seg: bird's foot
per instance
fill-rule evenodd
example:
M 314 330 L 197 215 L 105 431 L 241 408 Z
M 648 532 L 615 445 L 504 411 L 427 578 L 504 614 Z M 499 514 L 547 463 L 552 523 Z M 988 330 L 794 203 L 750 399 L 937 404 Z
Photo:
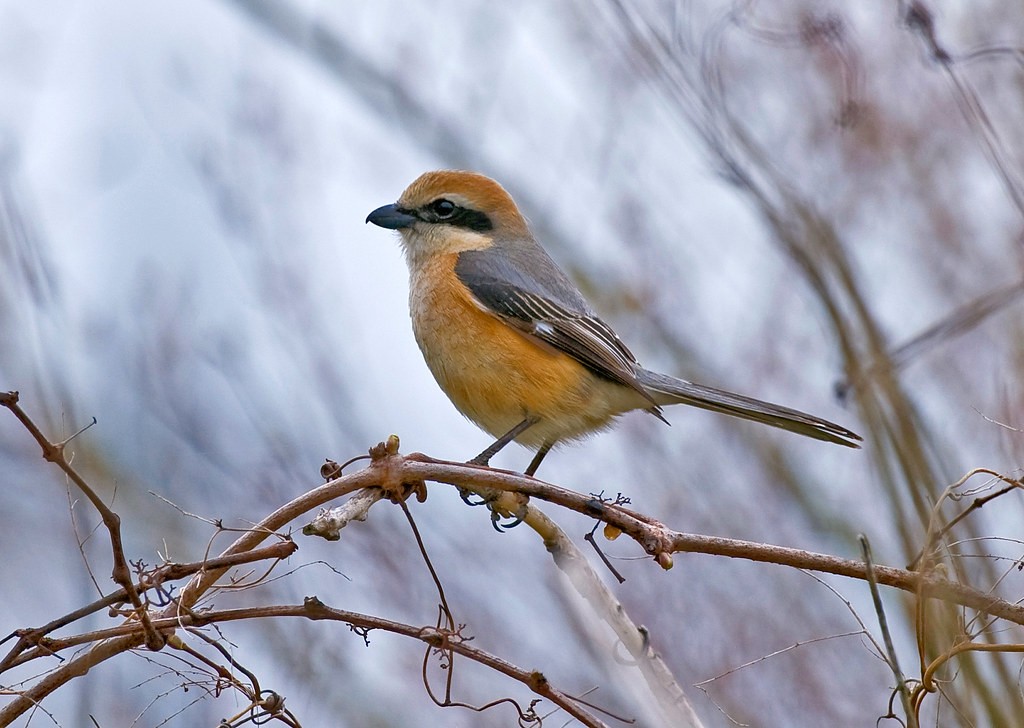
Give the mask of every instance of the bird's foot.
M 494 491 L 485 496 L 465 488 L 458 487 L 458 491 L 463 502 L 472 507 L 487 506 L 491 512 L 491 519 L 492 527 L 500 533 L 508 530 L 520 524 L 524 519 L 520 516 L 507 514 L 497 507 L 497 501 L 503 494 L 499 491 Z M 502 518 L 507 518 L 507 522 L 502 522 Z

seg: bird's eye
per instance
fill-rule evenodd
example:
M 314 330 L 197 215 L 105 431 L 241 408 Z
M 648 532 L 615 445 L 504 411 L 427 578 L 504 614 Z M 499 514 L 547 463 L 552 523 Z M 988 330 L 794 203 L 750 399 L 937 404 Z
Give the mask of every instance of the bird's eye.
M 457 208 L 455 204 L 449 200 L 441 198 L 431 203 L 430 208 L 437 216 L 440 219 L 448 219 L 453 216 Z

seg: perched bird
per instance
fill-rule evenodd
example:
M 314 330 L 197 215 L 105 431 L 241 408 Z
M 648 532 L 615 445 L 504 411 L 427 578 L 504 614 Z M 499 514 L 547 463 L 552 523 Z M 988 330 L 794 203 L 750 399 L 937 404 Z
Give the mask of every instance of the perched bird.
M 494 179 L 465 171 L 436 171 L 423 174 L 404 191 L 398 201 L 372 211 L 365 221 L 399 231 L 410 274 L 410 311 L 415 338 L 434 377 L 458 410 L 497 440 L 470 462 L 483 465 L 511 440 L 537 450 L 525 473 L 532 476 L 549 450 L 558 442 L 580 438 L 610 426 L 618 415 L 640 408 L 663 420 L 661 406 L 681 403 L 760 422 L 820 440 L 856 448 L 860 437 L 844 427 L 802 412 L 644 369 L 610 326 L 597 317 L 577 288 L 537 242 L 511 196 Z

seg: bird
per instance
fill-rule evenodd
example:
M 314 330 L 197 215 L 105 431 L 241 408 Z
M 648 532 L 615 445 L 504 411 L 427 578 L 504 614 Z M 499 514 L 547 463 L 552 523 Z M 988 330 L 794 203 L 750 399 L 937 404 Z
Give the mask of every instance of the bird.
M 409 306 L 414 336 L 432 375 L 458 411 L 497 440 L 468 463 L 487 466 L 491 458 L 512 441 L 537 451 L 523 474 L 533 477 L 544 458 L 556 444 L 576 440 L 610 427 L 621 414 L 642 409 L 667 423 L 662 407 L 679 403 L 758 422 L 824 441 L 856 449 L 863 438 L 845 427 L 804 412 L 645 369 L 610 326 L 599 318 L 577 287 L 537 241 L 513 198 L 498 182 L 477 172 L 442 170 L 423 173 L 405 189 L 396 202 L 370 211 L 365 222 L 398 231 L 410 275 Z

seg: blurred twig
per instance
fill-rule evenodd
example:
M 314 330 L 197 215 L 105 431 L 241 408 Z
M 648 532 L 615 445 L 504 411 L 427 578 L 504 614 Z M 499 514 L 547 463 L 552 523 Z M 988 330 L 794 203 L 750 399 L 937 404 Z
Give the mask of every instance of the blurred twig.
M 971 330 L 991 316 L 1001 311 L 1024 294 L 1024 281 L 1017 281 L 995 289 L 958 308 L 904 343 L 887 351 L 885 357 L 868 362 L 858 373 L 858 378 L 839 384 L 841 394 L 845 395 L 848 390 L 861 387 L 876 374 L 879 367 L 886 366 L 899 370 L 929 349 Z
M 869 540 L 862 534 L 859 538 L 867 574 L 867 578 L 886 651 L 886 660 L 896 680 L 896 692 L 899 694 L 907 721 L 907 728 L 918 728 L 917 714 L 913 707 L 911 697 L 906 678 L 901 668 L 888 625 L 874 570 L 873 558 Z
M 1020 215 L 1024 217 L 1024 185 L 1012 162 L 1012 156 L 1008 151 L 986 110 L 984 104 L 974 88 L 956 68 L 959 59 L 940 43 L 933 13 L 923 0 L 897 0 L 901 17 L 909 29 L 917 33 L 927 47 L 930 57 L 940 65 L 951 83 L 957 103 L 966 121 L 982 143 L 986 156 Z

